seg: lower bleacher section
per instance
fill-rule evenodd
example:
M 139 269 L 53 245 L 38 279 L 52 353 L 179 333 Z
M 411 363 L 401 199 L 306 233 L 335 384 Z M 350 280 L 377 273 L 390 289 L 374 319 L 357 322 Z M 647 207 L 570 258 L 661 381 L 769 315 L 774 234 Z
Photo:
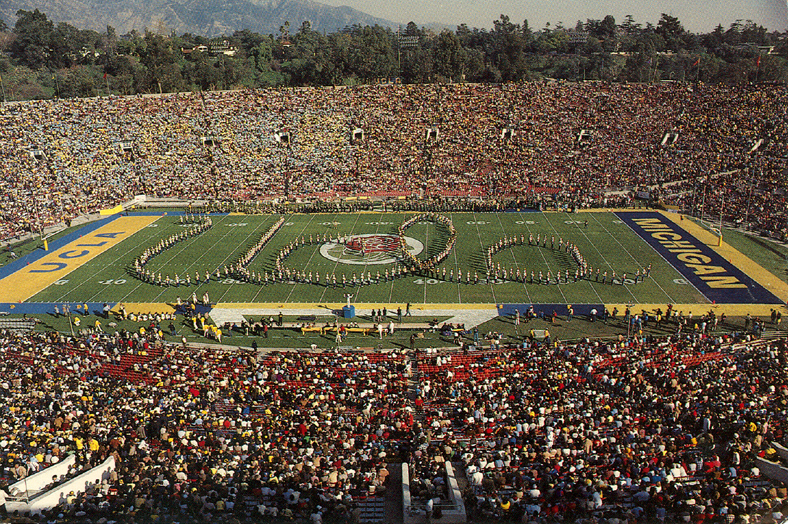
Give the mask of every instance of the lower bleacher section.
M 547 345 L 540 342 L 491 350 L 412 352 L 255 352 L 225 348 L 158 346 L 123 336 L 101 335 L 82 340 L 51 334 L 13 335 L 0 332 L 0 393 L 3 397 L 1 452 L 4 478 L 16 480 L 5 506 L 23 514 L 44 506 L 20 506 L 19 475 L 32 453 L 43 468 L 45 480 L 75 456 L 86 497 L 65 482 L 37 492 L 34 476 L 27 476 L 29 503 L 49 501 L 67 517 L 98 520 L 123 514 L 172 520 L 237 518 L 246 522 L 263 520 L 390 522 L 423 522 L 429 519 L 444 522 L 602 519 L 700 521 L 700 515 L 732 514 L 758 522 L 785 507 L 784 486 L 766 476 L 757 461 L 771 457 L 769 441 L 785 438 L 788 385 L 784 371 L 788 358 L 786 340 L 751 340 L 735 335 L 576 342 Z M 402 468 L 402 481 L 388 478 L 393 466 Z M 123 459 L 111 469 L 105 461 L 117 456 Z

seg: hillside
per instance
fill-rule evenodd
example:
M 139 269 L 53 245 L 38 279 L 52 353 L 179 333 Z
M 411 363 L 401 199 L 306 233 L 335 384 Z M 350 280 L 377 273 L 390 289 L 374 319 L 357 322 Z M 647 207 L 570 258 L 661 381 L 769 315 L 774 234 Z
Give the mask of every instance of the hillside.
M 162 32 L 188 33 L 210 36 L 230 34 L 237 30 L 247 29 L 263 34 L 278 33 L 280 27 L 288 20 L 293 30 L 297 30 L 303 21 L 308 20 L 314 30 L 332 32 L 353 24 L 395 26 L 393 22 L 380 19 L 348 7 L 335 7 L 310 0 L 10 0 L 0 3 L 0 15 L 9 26 L 14 26 L 18 9 L 31 10 L 38 9 L 55 22 L 65 22 L 81 29 L 92 29 L 103 33 L 108 26 L 113 26 L 118 34 L 125 34 L 135 29 L 142 32 L 146 28 Z

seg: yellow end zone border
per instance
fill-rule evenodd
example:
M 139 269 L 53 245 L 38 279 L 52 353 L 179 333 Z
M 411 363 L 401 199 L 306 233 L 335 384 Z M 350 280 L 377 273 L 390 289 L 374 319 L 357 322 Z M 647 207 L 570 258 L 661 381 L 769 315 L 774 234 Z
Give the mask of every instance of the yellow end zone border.
M 724 235 L 722 245 L 718 245 L 719 237 L 696 223 L 692 220 L 684 218 L 682 214 L 661 211 L 662 215 L 717 253 L 738 268 L 764 288 L 779 298 L 788 297 L 788 284 L 739 251 L 724 242 Z M 773 308 L 781 306 L 773 304 L 767 307 Z
M 23 302 L 53 284 L 84 264 L 130 237 L 137 232 L 158 220 L 161 216 L 122 216 L 105 225 L 50 253 L 0 281 L 0 302 Z

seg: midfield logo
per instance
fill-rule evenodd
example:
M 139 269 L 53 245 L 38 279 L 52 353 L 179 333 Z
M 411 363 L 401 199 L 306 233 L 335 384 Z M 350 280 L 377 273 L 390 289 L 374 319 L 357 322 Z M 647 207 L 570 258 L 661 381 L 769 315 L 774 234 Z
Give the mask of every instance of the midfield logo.
M 395 263 L 398 257 L 399 239 L 398 235 L 384 234 L 364 234 L 353 236 L 344 243 L 332 242 L 323 244 L 320 249 L 321 256 L 339 263 L 354 265 L 382 265 Z M 424 245 L 419 241 L 411 237 L 405 237 L 407 248 L 413 255 L 417 255 L 423 251 Z

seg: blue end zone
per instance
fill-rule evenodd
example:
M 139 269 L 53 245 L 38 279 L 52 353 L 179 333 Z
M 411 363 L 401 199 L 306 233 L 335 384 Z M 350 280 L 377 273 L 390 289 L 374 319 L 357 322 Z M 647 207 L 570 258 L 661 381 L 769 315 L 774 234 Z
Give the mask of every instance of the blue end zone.
M 117 214 L 89 223 L 62 237 L 56 240 L 49 242 L 49 251 L 38 249 L 0 268 L 0 279 L 5 278 L 22 269 L 27 265 L 41 259 L 52 251 L 59 249 L 100 228 L 125 215 L 125 213 L 121 214 Z M 181 211 L 154 212 L 152 211 L 135 211 L 130 214 L 144 216 L 172 216 L 185 215 L 188 213 Z M 224 216 L 228 213 L 213 213 L 209 216 Z
M 56 240 L 49 242 L 49 251 L 38 249 L 0 268 L 0 279 L 4 278 L 22 269 L 27 265 L 40 259 L 47 255 L 52 251 L 59 249 L 77 240 L 81 237 L 94 231 L 110 223 L 121 215 L 114 215 L 94 222 L 89 223 L 70 233 Z
M 720 304 L 782 304 L 781 300 L 709 247 L 657 212 L 617 212 L 616 215 L 655 250 L 687 280 L 691 283 L 710 301 Z
M 61 314 L 63 313 L 63 306 L 67 304 L 72 315 L 81 316 L 85 314 L 84 303 L 66 302 L 57 302 L 53 303 L 0 303 L 0 313 L 5 313 L 15 315 L 27 314 L 30 315 L 39 315 L 54 314 L 54 306 L 57 305 Z M 87 303 L 89 315 L 103 315 L 103 309 L 104 303 L 91 302 Z M 108 302 L 109 308 L 114 308 L 116 302 Z
M 554 310 L 560 318 L 567 316 L 568 305 L 564 303 L 562 304 L 497 304 L 498 316 L 513 317 L 519 308 L 522 318 L 532 305 L 537 316 L 552 316 Z M 596 309 L 599 316 L 601 316 L 605 309 L 604 304 L 572 304 L 573 311 L 575 316 L 586 316 L 590 315 L 592 309 Z

